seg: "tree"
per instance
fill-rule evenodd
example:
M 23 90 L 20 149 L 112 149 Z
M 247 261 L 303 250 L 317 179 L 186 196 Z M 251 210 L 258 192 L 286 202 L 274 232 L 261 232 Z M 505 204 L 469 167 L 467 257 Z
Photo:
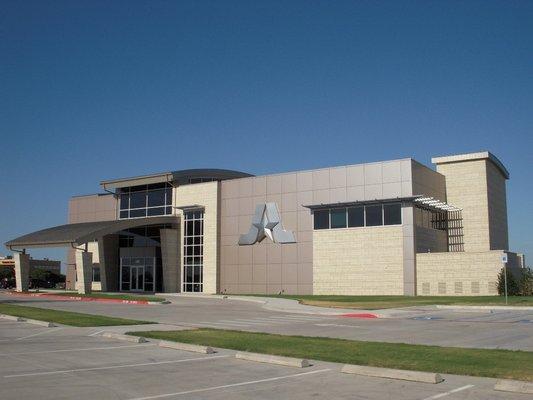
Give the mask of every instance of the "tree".
M 533 272 L 531 269 L 526 267 L 521 271 L 521 275 L 518 282 L 520 296 L 532 296 L 533 294 Z
M 507 268 L 502 268 L 498 276 L 498 292 L 500 296 L 505 294 L 505 270 L 507 277 L 507 294 L 510 296 L 514 296 L 519 295 L 519 287 L 516 281 L 512 272 Z

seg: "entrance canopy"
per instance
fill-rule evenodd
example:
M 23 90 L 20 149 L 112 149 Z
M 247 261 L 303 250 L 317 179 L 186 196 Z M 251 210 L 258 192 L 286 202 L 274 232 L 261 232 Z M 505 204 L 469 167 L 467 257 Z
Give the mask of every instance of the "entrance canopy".
M 76 223 L 57 226 L 33 232 L 9 241 L 4 244 L 12 251 L 15 247 L 19 249 L 45 247 L 76 247 L 97 239 L 106 235 L 116 233 L 123 230 L 140 226 L 167 224 L 178 224 L 179 218 L 175 216 L 162 216 L 160 217 L 154 217 L 105 221 L 80 223 Z

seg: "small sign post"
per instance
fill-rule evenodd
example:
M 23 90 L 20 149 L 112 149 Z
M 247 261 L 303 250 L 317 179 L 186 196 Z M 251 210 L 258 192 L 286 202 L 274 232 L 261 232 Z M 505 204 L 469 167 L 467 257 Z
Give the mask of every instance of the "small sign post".
M 504 271 L 504 275 L 505 295 L 505 304 L 508 305 L 508 298 L 507 279 L 507 270 L 506 266 L 508 261 L 508 257 L 507 253 L 503 253 L 501 257 L 502 262 L 504 266 L 503 265 Z

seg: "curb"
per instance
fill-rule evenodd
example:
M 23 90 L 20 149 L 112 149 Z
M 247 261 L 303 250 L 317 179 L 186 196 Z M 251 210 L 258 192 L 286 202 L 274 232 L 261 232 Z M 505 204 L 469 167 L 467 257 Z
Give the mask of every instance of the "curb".
M 359 375 L 374 377 L 395 379 L 427 383 L 436 384 L 441 382 L 444 380 L 439 374 L 435 373 L 393 369 L 346 364 L 342 367 L 341 372 L 344 373 Z
M 309 361 L 305 359 L 301 359 L 286 357 L 255 353 L 243 352 L 239 352 L 235 354 L 235 358 L 244 360 L 280 365 L 301 368 L 309 367 L 310 365 Z
M 345 314 L 341 314 L 338 316 L 345 318 L 353 318 L 370 319 L 381 318 L 383 317 L 378 314 L 368 313 L 349 313 Z
M 15 316 L 7 315 L 2 314 L 1 316 L 0 314 L 0 318 L 12 321 L 21 322 L 25 321 L 24 318 Z
M 500 380 L 494 385 L 494 390 L 499 391 L 512 392 L 516 393 L 529 394 L 533 394 L 533 382 L 528 382 L 512 380 Z
M 113 332 L 104 332 L 102 335 L 103 337 L 120 340 L 136 343 L 143 343 L 147 342 L 146 338 L 138 336 L 133 336 L 115 333 Z
M 28 319 L 21 317 L 14 316 L 8 315 L 0 315 L 0 318 L 18 322 L 25 322 L 31 324 L 38 325 L 46 327 L 56 327 L 57 325 L 51 322 L 32 319 Z
M 504 310 L 525 311 L 533 311 L 533 307 L 529 306 L 464 306 L 442 305 L 434 305 L 438 309 L 445 309 L 468 310 Z
M 212 354 L 216 351 L 211 347 L 191 344 L 179 342 L 175 342 L 162 340 L 159 343 L 159 347 L 169 348 L 173 349 L 199 353 L 208 354 Z
M 27 323 L 38 325 L 46 327 L 56 327 L 57 325 L 51 322 L 38 320 L 30 319 L 25 319 L 24 321 Z
M 127 304 L 136 305 L 149 305 L 170 304 L 169 300 L 160 302 L 144 300 L 129 300 L 110 298 L 86 297 L 78 296 L 74 295 L 70 296 L 55 295 L 50 293 L 26 293 L 8 292 L 4 294 L 15 296 L 26 297 L 45 297 L 49 299 L 68 301 L 94 302 L 111 303 Z

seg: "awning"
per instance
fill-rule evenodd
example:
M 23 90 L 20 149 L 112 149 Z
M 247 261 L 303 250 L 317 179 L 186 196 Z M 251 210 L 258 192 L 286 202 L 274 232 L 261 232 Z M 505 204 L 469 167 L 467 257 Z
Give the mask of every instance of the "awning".
M 159 217 L 154 217 L 130 219 L 69 224 L 52 227 L 21 236 L 5 243 L 5 246 L 11 250 L 13 247 L 21 249 L 34 247 L 60 247 L 71 246 L 76 247 L 99 238 L 105 235 L 112 234 L 127 229 L 141 226 L 167 224 L 177 224 L 180 219 L 176 216 L 163 216 Z

